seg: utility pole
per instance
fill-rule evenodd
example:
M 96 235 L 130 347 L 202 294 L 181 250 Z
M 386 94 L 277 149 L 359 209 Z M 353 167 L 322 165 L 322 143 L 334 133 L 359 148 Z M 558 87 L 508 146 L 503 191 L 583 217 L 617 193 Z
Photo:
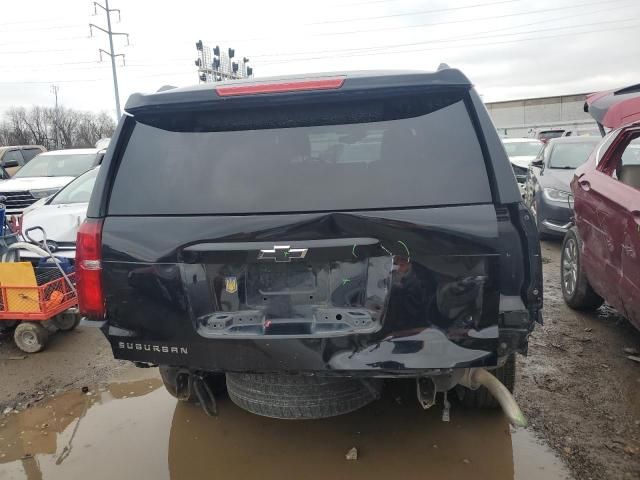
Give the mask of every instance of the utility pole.
M 59 128 L 58 97 L 59 86 L 55 85 L 51 85 L 51 90 L 55 97 L 54 125 L 55 139 L 56 149 L 60 148 L 59 132 Z
M 116 109 L 118 120 L 121 116 L 120 101 L 119 95 L 115 57 L 121 56 L 123 60 L 123 66 L 125 63 L 125 54 L 116 54 L 114 51 L 113 40 L 113 36 L 118 35 L 124 35 L 127 39 L 127 45 L 129 45 L 129 34 L 121 32 L 113 32 L 111 25 L 111 12 L 118 12 L 118 21 L 120 21 L 120 9 L 109 9 L 109 0 L 105 0 L 105 6 L 99 3 L 94 1 L 94 13 L 97 14 L 97 7 L 99 7 L 105 11 L 107 20 L 107 29 L 102 28 L 94 24 L 89 24 L 90 30 L 90 35 L 93 36 L 93 27 L 107 34 L 109 38 L 109 43 L 110 51 L 108 52 L 102 49 L 99 49 L 100 61 L 102 61 L 102 54 L 108 55 L 110 57 L 111 61 Z

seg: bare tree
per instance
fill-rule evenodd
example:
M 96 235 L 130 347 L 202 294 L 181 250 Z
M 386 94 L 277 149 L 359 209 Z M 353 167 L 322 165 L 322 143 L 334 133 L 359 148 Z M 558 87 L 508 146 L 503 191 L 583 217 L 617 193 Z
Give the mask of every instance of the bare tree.
M 72 148 L 93 147 L 99 139 L 111 136 L 115 128 L 115 123 L 111 117 L 104 112 L 98 113 L 86 112 L 65 108 L 59 108 L 57 116 L 54 108 L 36 106 L 27 110 L 22 107 L 11 108 L 5 112 L 0 123 L 0 145 L 38 144 L 50 149 L 57 148 L 55 135 L 56 121 L 61 143 L 61 148 Z

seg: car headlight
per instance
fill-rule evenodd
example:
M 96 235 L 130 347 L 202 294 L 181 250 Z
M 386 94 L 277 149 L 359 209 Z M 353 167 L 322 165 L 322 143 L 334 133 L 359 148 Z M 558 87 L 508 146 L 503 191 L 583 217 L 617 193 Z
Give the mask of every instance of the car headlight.
M 570 192 L 559 190 L 552 188 L 544 188 L 543 192 L 546 199 L 550 201 L 555 202 L 567 203 L 569 199 L 572 195 Z
M 29 192 L 34 198 L 39 199 L 48 197 L 58 192 L 60 190 L 57 188 L 53 189 L 42 189 L 30 190 Z

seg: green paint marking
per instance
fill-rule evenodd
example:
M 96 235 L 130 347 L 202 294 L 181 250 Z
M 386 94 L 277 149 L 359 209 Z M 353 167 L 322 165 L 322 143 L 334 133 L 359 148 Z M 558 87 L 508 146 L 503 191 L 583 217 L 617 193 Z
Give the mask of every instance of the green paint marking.
M 408 260 L 410 260 L 410 253 L 408 248 L 406 244 L 402 241 L 398 240 L 398 244 L 399 243 L 403 246 L 406 251 Z
M 351 282 L 351 280 L 347 278 L 343 279 L 342 280 L 342 284 L 343 286 L 346 285 L 346 284 Z

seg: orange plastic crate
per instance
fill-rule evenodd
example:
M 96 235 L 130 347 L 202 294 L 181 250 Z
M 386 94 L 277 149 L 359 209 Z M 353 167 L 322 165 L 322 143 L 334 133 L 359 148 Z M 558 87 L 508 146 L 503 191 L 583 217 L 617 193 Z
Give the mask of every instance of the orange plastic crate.
M 0 320 L 47 320 L 68 309 L 77 305 L 77 296 L 71 288 L 64 277 L 59 277 L 37 286 L 0 286 Z M 75 286 L 75 274 L 71 273 L 67 275 Z

